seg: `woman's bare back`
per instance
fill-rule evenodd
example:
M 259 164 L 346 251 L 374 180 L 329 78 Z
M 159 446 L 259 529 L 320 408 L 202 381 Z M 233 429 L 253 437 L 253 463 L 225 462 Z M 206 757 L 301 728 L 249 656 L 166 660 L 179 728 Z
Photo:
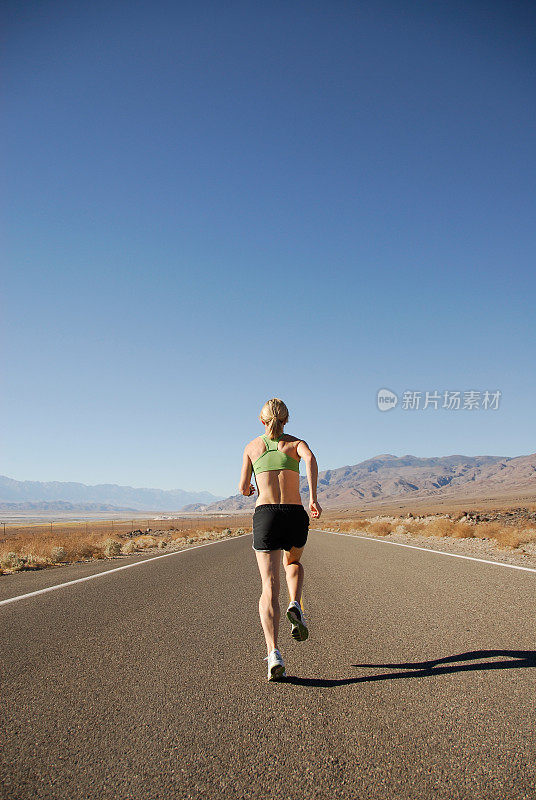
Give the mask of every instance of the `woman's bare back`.
M 258 490 L 256 505 L 281 503 L 292 504 L 302 504 L 299 488 L 300 474 L 290 469 L 264 471 L 255 476 Z M 278 443 L 279 450 L 299 461 L 298 446 L 301 440 L 290 434 L 283 434 Z M 252 463 L 267 450 L 263 440 L 260 436 L 252 440 L 247 447 L 247 451 Z

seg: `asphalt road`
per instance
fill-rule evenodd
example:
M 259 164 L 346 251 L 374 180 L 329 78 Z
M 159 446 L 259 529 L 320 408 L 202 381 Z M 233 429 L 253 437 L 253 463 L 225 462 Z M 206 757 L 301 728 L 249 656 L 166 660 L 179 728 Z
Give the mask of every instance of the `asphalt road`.
M 534 698 L 536 694 L 536 574 L 347 536 L 311 531 L 303 560 L 305 569 L 304 604 L 311 629 L 307 642 L 294 642 L 283 614 L 279 645 L 287 665 L 287 680 L 275 684 L 266 680 L 265 646 L 258 616 L 259 577 L 249 535 L 146 560 L 137 566 L 110 573 L 112 568 L 140 561 L 139 557 L 1 577 L 0 600 L 102 571 L 100 577 L 0 606 L 2 735 L 1 759 L 2 799 L 61 798 L 68 800 L 164 800 L 211 797 L 274 800 L 407 798 L 513 800 L 536 797 Z M 281 603 L 283 613 L 288 597 L 282 574 Z

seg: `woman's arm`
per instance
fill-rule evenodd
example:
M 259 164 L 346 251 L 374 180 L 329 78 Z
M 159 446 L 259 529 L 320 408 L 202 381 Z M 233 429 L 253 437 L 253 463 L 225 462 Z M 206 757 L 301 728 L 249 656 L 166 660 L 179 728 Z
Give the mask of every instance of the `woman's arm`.
M 318 467 L 316 458 L 305 441 L 300 441 L 297 448 L 298 455 L 303 459 L 306 465 L 306 471 L 310 494 L 309 505 L 310 511 L 313 518 L 319 518 L 323 510 L 317 500 L 317 489 Z
M 247 451 L 247 445 L 244 450 L 242 468 L 239 489 L 240 493 L 246 496 L 250 496 L 255 492 L 255 488 L 251 483 L 252 467 L 252 463 Z

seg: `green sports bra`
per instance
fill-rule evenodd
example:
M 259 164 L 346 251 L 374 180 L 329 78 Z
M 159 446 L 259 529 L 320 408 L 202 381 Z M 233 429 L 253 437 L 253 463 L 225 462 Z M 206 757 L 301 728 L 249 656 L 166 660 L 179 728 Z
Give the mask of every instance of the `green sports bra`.
M 275 440 L 268 439 L 266 435 L 262 435 L 261 437 L 265 444 L 267 449 L 253 462 L 253 471 L 255 475 L 261 472 L 276 470 L 287 469 L 292 470 L 299 473 L 299 461 L 279 450 L 278 449 L 278 443 L 281 437 Z

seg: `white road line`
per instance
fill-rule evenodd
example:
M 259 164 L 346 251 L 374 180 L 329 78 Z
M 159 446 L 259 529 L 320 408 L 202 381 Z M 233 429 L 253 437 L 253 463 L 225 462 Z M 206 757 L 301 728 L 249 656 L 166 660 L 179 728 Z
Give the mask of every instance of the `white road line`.
M 368 536 L 330 531 L 320 530 L 317 532 L 328 533 L 335 535 L 349 536 L 351 538 L 359 538 L 397 546 L 405 547 L 438 554 L 489 564 L 525 571 L 536 573 L 536 568 L 532 568 L 484 559 L 442 551 L 431 548 L 422 547 L 396 542 L 386 540 Z
M 1 600 L 0 605 L 2 605 L 35 596 L 81 582 L 91 580 L 115 572 L 144 564 L 148 562 L 190 551 L 190 550 L 229 541 L 246 536 L 251 536 L 251 532 L 241 535 L 194 546 L 162 555 L 149 557 L 140 561 L 94 574 L 18 596 Z M 447 552 L 419 546 L 395 542 L 368 536 L 315 529 L 310 530 L 317 532 L 363 539 L 428 552 L 499 566 L 536 573 L 536 568 L 532 568 Z
M 101 577 L 115 572 L 133 567 L 139 566 L 148 562 L 190 551 L 190 550 L 229 541 L 245 536 L 252 535 L 247 533 L 232 537 L 186 548 L 161 555 L 149 557 L 131 564 L 125 565 L 73 580 L 60 584 L 48 587 L 22 595 L 6 599 L 0 601 L 0 605 L 11 603 L 48 592 L 63 588 L 67 586 Z

